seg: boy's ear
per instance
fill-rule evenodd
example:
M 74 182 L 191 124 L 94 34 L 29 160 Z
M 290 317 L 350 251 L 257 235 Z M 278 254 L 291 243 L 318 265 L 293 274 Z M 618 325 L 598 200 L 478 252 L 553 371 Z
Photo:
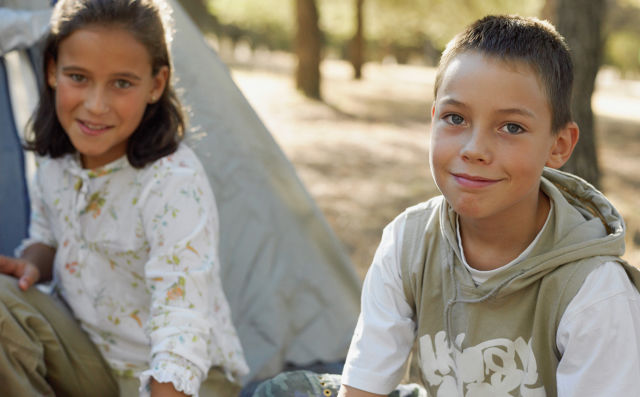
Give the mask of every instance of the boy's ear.
M 56 62 L 52 58 L 48 60 L 46 74 L 47 72 L 47 82 L 50 88 L 54 90 L 57 88 L 56 66 Z
M 549 157 L 545 165 L 552 168 L 559 168 L 566 163 L 570 157 L 579 139 L 579 126 L 574 122 L 569 122 L 557 132 L 554 138 L 554 142 L 550 152 Z
M 168 81 L 169 77 L 169 68 L 166 66 L 162 66 L 153 78 L 153 86 L 149 96 L 148 103 L 155 103 L 162 95 L 164 91 Z

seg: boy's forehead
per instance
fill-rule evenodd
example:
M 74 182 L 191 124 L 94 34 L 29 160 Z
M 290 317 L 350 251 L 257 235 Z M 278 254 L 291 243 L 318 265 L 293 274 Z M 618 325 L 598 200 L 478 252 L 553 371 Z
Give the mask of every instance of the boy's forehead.
M 504 112 L 516 109 L 521 114 L 528 114 L 537 118 L 551 118 L 550 102 L 543 85 L 539 81 L 538 75 L 527 63 L 502 59 L 502 58 L 483 54 L 476 52 L 467 52 L 454 57 L 443 72 L 442 81 L 436 99 L 436 106 L 454 105 L 467 108 L 482 112 Z
M 518 74 L 524 77 L 533 77 L 536 81 L 539 88 L 544 94 L 548 101 L 548 94 L 544 82 L 535 67 L 525 60 L 516 58 L 507 58 L 497 55 L 474 50 L 468 50 L 455 55 L 441 72 L 442 73 L 441 80 L 443 85 L 452 78 L 459 78 L 470 74 L 479 76 L 481 72 L 489 67 L 497 74 Z M 442 85 L 439 90 L 443 88 Z

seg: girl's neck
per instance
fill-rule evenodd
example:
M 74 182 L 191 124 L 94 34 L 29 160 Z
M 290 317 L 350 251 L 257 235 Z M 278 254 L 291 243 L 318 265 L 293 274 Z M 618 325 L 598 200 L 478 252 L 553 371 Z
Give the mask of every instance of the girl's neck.
M 524 211 L 520 210 L 515 213 L 507 213 L 488 219 L 466 219 L 459 217 L 461 240 L 467 262 L 472 267 L 479 270 L 492 270 L 504 266 L 519 256 L 532 242 L 545 224 L 550 208 L 550 200 L 541 190 L 531 211 Z

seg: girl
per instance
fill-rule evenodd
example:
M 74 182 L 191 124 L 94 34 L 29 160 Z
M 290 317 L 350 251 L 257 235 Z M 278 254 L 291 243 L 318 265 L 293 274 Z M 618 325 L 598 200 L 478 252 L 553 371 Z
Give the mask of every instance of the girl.
M 163 19 L 167 19 L 167 6 L 156 0 L 62 0 L 55 6 L 44 54 L 45 88 L 33 121 L 34 135 L 26 147 L 42 155 L 32 192 L 32 215 L 29 237 L 16 251 L 17 258 L 0 257 L 0 272 L 15 278 L 0 275 L 0 381 L 8 395 L 133 395 L 139 387 L 140 395 L 195 395 L 208 389 L 215 396 L 237 395 L 239 377 L 248 372 L 219 278 L 217 215 L 214 198 L 204 172 L 194 153 L 181 142 L 185 128 L 180 105 L 170 85 L 171 67 Z M 31 285 L 52 279 L 59 299 L 45 295 Z

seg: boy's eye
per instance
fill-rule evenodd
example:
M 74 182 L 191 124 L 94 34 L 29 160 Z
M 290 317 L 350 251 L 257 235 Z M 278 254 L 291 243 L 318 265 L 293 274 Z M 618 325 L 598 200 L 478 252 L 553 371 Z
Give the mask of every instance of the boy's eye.
M 114 82 L 115 87 L 120 89 L 124 89 L 128 88 L 132 85 L 129 81 L 121 79 L 119 79 Z
M 509 134 L 518 134 L 524 132 L 524 130 L 520 125 L 513 123 L 507 123 L 500 129 L 503 131 L 508 133 Z
M 448 123 L 452 125 L 460 125 L 464 123 L 464 118 L 461 116 L 457 114 L 449 114 L 444 117 L 444 120 Z

